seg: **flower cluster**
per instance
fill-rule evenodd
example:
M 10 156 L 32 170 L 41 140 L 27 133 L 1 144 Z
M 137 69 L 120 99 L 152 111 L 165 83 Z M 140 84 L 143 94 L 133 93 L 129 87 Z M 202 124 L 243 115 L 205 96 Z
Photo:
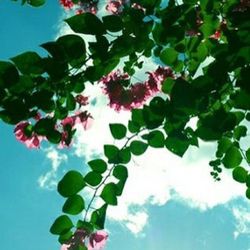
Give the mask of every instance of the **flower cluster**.
M 84 13 L 89 12 L 93 14 L 96 14 L 98 9 L 97 4 L 98 6 L 98 0 L 92 0 L 84 1 L 80 1 L 76 4 L 71 0 L 60 0 L 60 3 L 64 8 L 68 10 L 74 8 L 75 8 L 76 14 L 80 14 Z
M 104 247 L 108 237 L 108 234 L 104 231 L 98 231 L 89 235 L 83 230 L 78 229 L 75 233 L 71 240 L 66 244 L 64 244 L 61 246 L 61 250 L 72 250 L 77 248 L 81 246 L 82 247 L 85 249 L 86 245 L 88 250 L 100 250 Z
M 40 144 L 41 140 L 42 142 L 43 137 L 38 135 L 34 132 L 30 132 L 32 133 L 28 136 L 26 131 L 31 124 L 31 123 L 27 121 L 23 121 L 19 123 L 15 126 L 14 132 L 17 140 L 23 143 L 29 148 L 39 148 Z
M 118 15 L 119 14 L 123 11 L 124 5 L 127 1 L 125 0 L 109 0 L 107 5 L 106 6 L 106 10 L 111 13 L 115 15 Z
M 55 131 L 59 132 L 61 134 L 61 138 L 58 147 L 61 148 L 67 147 L 70 145 L 71 141 L 71 134 L 70 134 L 73 128 L 78 124 L 82 125 L 82 126 L 85 130 L 89 128 L 91 126 L 92 122 L 92 116 L 86 111 L 77 111 L 74 115 L 70 116 L 69 116 L 64 119 L 58 124 L 55 125 Z M 39 148 L 42 140 L 46 140 L 45 136 L 38 135 L 37 133 L 33 131 L 33 127 L 29 121 L 22 121 L 17 124 L 14 130 L 15 135 L 17 140 L 23 143 L 29 148 Z M 40 114 L 38 114 L 33 118 L 37 121 L 41 120 L 42 118 Z
M 149 76 L 148 80 L 142 83 L 136 83 L 129 87 L 123 87 L 128 85 L 127 83 L 130 79 L 127 73 L 122 74 L 119 70 L 112 72 L 106 76 L 102 77 L 100 81 L 104 86 L 103 87 L 104 93 L 108 96 L 109 100 L 109 105 L 117 111 L 124 110 L 130 110 L 134 108 L 137 108 L 144 104 L 150 97 L 160 91 L 163 81 L 168 77 L 174 78 L 173 73 L 171 69 L 167 67 L 159 67 L 153 72 L 147 72 Z
M 106 6 L 106 10 L 111 13 L 115 15 L 117 15 L 121 14 L 123 10 L 125 5 L 129 4 L 131 2 L 128 0 L 109 0 L 107 5 Z M 139 9 L 145 11 L 145 7 L 144 9 L 140 4 L 136 3 L 134 3 L 130 6 L 135 9 Z
M 75 115 L 69 116 L 62 120 L 58 127 L 56 128 L 59 130 L 60 130 L 62 135 L 61 140 L 58 147 L 60 148 L 64 148 L 69 146 L 70 144 L 70 135 L 68 130 L 70 130 L 70 131 L 78 124 L 82 125 L 82 127 L 86 130 L 91 126 L 93 117 L 86 111 L 77 111 Z

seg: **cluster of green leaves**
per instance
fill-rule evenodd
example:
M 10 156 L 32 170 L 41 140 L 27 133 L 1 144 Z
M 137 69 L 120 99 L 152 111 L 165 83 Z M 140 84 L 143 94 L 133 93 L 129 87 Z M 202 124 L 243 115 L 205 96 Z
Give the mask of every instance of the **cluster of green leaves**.
M 31 118 L 39 110 L 45 113 L 54 112 L 54 117 L 40 120 L 33 128 L 37 133 L 50 137 L 49 132 L 58 120 L 65 118 L 76 106 L 73 94 L 82 92 L 87 82 L 94 83 L 117 67 L 122 58 L 126 59 L 123 70 L 133 75 L 137 68 L 143 67 L 143 63 L 139 61 L 139 57 L 153 57 L 163 65 L 173 69 L 176 78 L 167 78 L 162 85 L 162 95 L 154 98 L 140 109 L 134 109 L 130 120 L 126 126 L 121 124 L 110 124 L 110 130 L 114 139 L 126 141 L 121 149 L 114 145 L 104 145 L 104 153 L 106 159 L 96 159 L 88 163 L 91 170 L 85 176 L 75 171 L 68 172 L 58 184 L 58 191 L 66 200 L 62 210 L 65 214 L 57 218 L 51 228 L 51 232 L 59 236 L 59 242 L 66 242 L 72 235 L 73 226 L 91 232 L 95 229 L 104 228 L 107 205 L 117 205 L 118 198 L 122 193 L 128 174 L 126 164 L 130 162 L 131 156 L 144 154 L 148 147 L 165 148 L 182 158 L 190 146 L 199 146 L 199 140 L 217 142 L 216 160 L 210 161 L 213 179 L 218 180 L 222 167 L 232 170 L 232 175 L 235 180 L 246 185 L 246 196 L 250 199 L 250 175 L 247 169 L 250 163 L 250 149 L 248 145 L 241 144 L 242 138 L 247 138 L 247 126 L 250 120 L 250 88 L 248 82 L 250 71 L 250 20 L 250 8 L 242 6 L 242 2 L 238 0 L 221 1 L 217 0 L 184 0 L 182 4 L 170 0 L 167 7 L 161 8 L 161 0 L 134 0 L 130 2 L 140 4 L 144 9 L 125 7 L 121 15 L 108 15 L 100 18 L 89 13 L 74 16 L 64 20 L 74 32 L 95 37 L 94 42 L 85 42 L 80 35 L 66 35 L 41 46 L 48 51 L 49 56 L 42 58 L 34 52 L 27 52 L 11 59 L 12 62 L 0 62 L 0 118 L 7 123 L 15 124 L 22 120 Z M 79 192 L 86 187 L 90 187 L 95 191 L 87 204 Z M 68 215 L 77 215 L 84 210 L 86 219 L 78 221 L 75 226 Z M 103 205 L 98 208 L 91 207 L 98 196 L 103 200 Z M 193 117 L 198 120 L 196 128 L 191 128 L 188 124 Z M 215 32 L 219 33 L 219 38 L 214 37 Z M 90 58 L 91 64 L 85 64 Z M 126 87 L 131 83 L 125 82 Z

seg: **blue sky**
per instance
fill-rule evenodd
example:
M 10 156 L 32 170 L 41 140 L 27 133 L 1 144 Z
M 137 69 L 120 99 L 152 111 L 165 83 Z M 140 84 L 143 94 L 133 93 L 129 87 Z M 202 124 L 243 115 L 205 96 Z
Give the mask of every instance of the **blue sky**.
M 112 208 L 107 221 L 107 227 L 110 233 L 107 250 L 234 250 L 250 250 L 249 236 L 250 230 L 250 207 L 244 198 L 244 192 L 242 188 L 230 180 L 231 177 L 225 174 L 222 183 L 214 184 L 209 175 L 209 169 L 207 163 L 213 149 L 213 145 L 204 145 L 199 152 L 194 150 L 182 160 L 161 151 L 150 151 L 147 156 L 135 159 L 131 167 L 130 178 L 124 197 L 120 201 L 120 206 Z M 0 143 L 0 188 L 1 192 L 0 215 L 1 225 L 0 229 L 1 249 L 5 250 L 55 250 L 59 248 L 56 238 L 49 233 L 49 228 L 54 219 L 59 215 L 64 200 L 55 191 L 54 181 L 58 181 L 68 169 L 83 169 L 87 158 L 91 158 L 96 152 L 100 152 L 101 146 L 109 137 L 107 121 L 111 119 L 116 119 L 116 115 L 106 108 L 101 99 L 93 109 L 96 124 L 90 134 L 80 131 L 73 147 L 69 150 L 61 151 L 44 144 L 41 150 L 27 150 L 24 145 L 17 142 L 13 133 L 13 127 L 0 123 L 1 138 Z M 63 12 L 56 0 L 51 0 L 42 8 L 36 9 L 6 0 L 1 0 L 0 5 L 0 31 L 1 37 L 0 56 L 1 60 L 5 60 L 22 52 L 30 50 L 43 51 L 37 47 L 42 43 L 53 39 L 59 31 L 58 24 Z M 122 113 L 117 116 L 125 122 L 128 115 Z M 43 177 L 44 185 L 39 182 Z M 161 158 L 161 167 L 159 161 L 159 154 Z M 55 167 L 53 172 L 53 163 Z

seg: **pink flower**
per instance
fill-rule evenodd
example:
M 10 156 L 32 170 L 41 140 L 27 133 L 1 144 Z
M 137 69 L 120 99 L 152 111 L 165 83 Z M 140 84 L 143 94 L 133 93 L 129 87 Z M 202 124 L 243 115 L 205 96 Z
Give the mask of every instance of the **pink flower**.
M 109 0 L 108 4 L 106 6 L 106 10 L 111 13 L 117 15 L 121 13 L 123 8 L 123 1 L 121 0 Z
M 64 244 L 62 245 L 60 250 L 68 250 L 70 246 L 71 245 Z
M 158 67 L 156 71 L 154 72 L 146 72 L 149 74 L 149 78 L 146 82 L 147 85 L 151 94 L 154 94 L 160 91 L 161 90 L 161 86 L 163 82 L 167 77 L 171 77 L 172 78 L 174 77 L 173 73 L 171 69 L 167 67 Z
M 90 0 L 87 2 L 80 2 L 80 0 L 78 4 L 79 8 L 80 9 L 76 10 L 76 14 L 80 14 L 88 12 L 94 14 L 96 14 L 98 9 L 97 7 L 98 1 L 96 0 Z
M 221 33 L 218 29 L 217 32 L 216 30 L 214 34 L 209 37 L 212 39 L 219 40 L 220 36 L 221 38 Z
M 150 93 L 150 92 L 146 84 L 142 83 L 135 83 L 131 88 L 132 93 L 133 97 L 133 107 L 139 107 L 151 96 Z
M 105 246 L 108 236 L 108 234 L 104 231 L 98 231 L 90 235 L 89 240 L 88 250 L 99 250 L 103 249 L 104 245 Z
M 75 4 L 71 1 L 73 0 L 60 0 L 60 4 L 66 9 L 71 9 L 74 5 Z
M 42 136 L 38 136 L 36 133 L 32 132 L 33 133 L 29 136 L 28 137 L 25 133 L 25 129 L 31 124 L 29 122 L 25 121 L 26 122 L 21 122 L 17 124 L 14 130 L 15 135 L 17 140 L 23 143 L 29 148 L 39 148 L 40 146 L 40 142 L 41 142 L 43 138 Z
M 86 112 L 88 111 L 82 111 L 84 112 L 80 112 L 75 115 L 75 124 L 81 124 L 85 130 L 89 129 L 90 128 L 92 124 L 93 118 L 90 113 Z
M 72 128 L 75 124 L 75 117 L 70 116 L 68 117 L 67 117 L 61 121 L 61 125 L 64 127 L 68 125 L 70 125 Z
M 80 94 L 75 97 L 76 102 L 80 104 L 81 106 L 85 106 L 89 104 L 88 100 L 89 98 Z

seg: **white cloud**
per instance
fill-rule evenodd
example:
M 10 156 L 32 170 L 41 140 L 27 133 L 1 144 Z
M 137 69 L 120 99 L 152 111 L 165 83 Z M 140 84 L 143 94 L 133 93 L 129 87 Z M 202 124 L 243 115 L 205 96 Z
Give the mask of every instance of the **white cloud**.
M 123 195 L 119 198 L 119 206 L 109 208 L 108 213 L 109 218 L 123 223 L 135 234 L 140 232 L 146 224 L 148 216 L 147 211 L 144 207 L 149 204 L 162 206 L 172 199 L 185 203 L 189 206 L 203 211 L 221 204 L 225 204 L 229 201 L 244 194 L 244 189 L 243 185 L 237 183 L 232 179 L 230 171 L 225 170 L 221 175 L 222 180 L 216 183 L 210 175 L 211 167 L 207 164 L 212 159 L 215 148 L 213 144 L 202 143 L 199 149 L 191 147 L 183 158 L 176 156 L 164 149 L 155 149 L 149 148 L 145 154 L 139 157 L 134 157 L 128 166 L 129 172 L 129 177 L 126 184 Z M 109 143 L 114 143 L 109 132 L 109 123 L 120 122 L 126 124 L 130 116 L 129 112 L 122 112 L 118 113 L 107 107 L 107 101 L 97 86 L 85 91 L 92 92 L 89 96 L 97 95 L 96 103 L 89 109 L 95 119 L 91 128 L 86 131 L 79 129 L 73 146 L 78 157 L 84 157 L 87 161 L 99 154 L 103 154 L 103 145 Z M 141 209 L 134 211 L 130 209 L 134 207 Z
M 119 198 L 119 202 L 118 206 L 108 208 L 108 215 L 109 218 L 122 223 L 132 232 L 136 234 L 140 233 L 146 225 L 148 219 L 148 215 L 146 205 L 151 204 L 160 206 L 164 205 L 171 199 L 187 204 L 189 206 L 203 211 L 221 204 L 225 204 L 233 199 L 244 195 L 244 187 L 232 180 L 230 171 L 225 170 L 221 175 L 222 179 L 219 183 L 214 181 L 210 174 L 211 169 L 208 165 L 209 160 L 213 157 L 214 145 L 210 144 L 201 144 L 200 149 L 190 148 L 187 153 L 182 159 L 176 156 L 164 149 L 150 149 L 142 156 L 134 158 L 128 166 L 129 172 L 129 177 L 125 187 L 123 195 Z M 79 127 L 73 146 L 76 157 L 84 157 L 86 161 L 91 159 L 98 155 L 103 153 L 103 145 L 109 143 L 114 143 L 109 132 L 109 123 L 114 123 L 122 122 L 126 125 L 131 113 L 122 111 L 118 113 L 107 107 L 108 101 L 101 91 L 100 86 L 88 86 L 84 92 L 91 97 L 95 96 L 94 104 L 89 108 L 89 112 L 93 115 L 94 119 L 93 125 L 88 131 L 84 131 Z M 67 26 L 62 26 L 58 35 L 72 33 Z M 155 69 L 155 64 L 152 62 L 148 62 L 143 70 L 150 71 Z M 142 71 L 137 74 L 138 78 L 144 80 L 145 76 Z M 202 72 L 202 66 L 197 71 L 195 77 L 199 76 Z M 210 63 L 213 58 L 208 58 L 202 65 Z M 240 216 L 239 210 L 234 210 L 235 217 Z M 242 225 L 238 232 L 244 232 Z
M 51 162 L 51 169 L 43 175 L 40 176 L 38 180 L 38 183 L 41 188 L 48 189 L 50 190 L 55 188 L 57 184 L 58 180 L 57 179 L 57 173 L 58 169 L 61 164 L 62 163 L 67 161 L 68 159 L 67 155 L 62 153 L 59 153 L 55 148 L 51 147 L 44 150 L 46 154 L 46 158 Z

